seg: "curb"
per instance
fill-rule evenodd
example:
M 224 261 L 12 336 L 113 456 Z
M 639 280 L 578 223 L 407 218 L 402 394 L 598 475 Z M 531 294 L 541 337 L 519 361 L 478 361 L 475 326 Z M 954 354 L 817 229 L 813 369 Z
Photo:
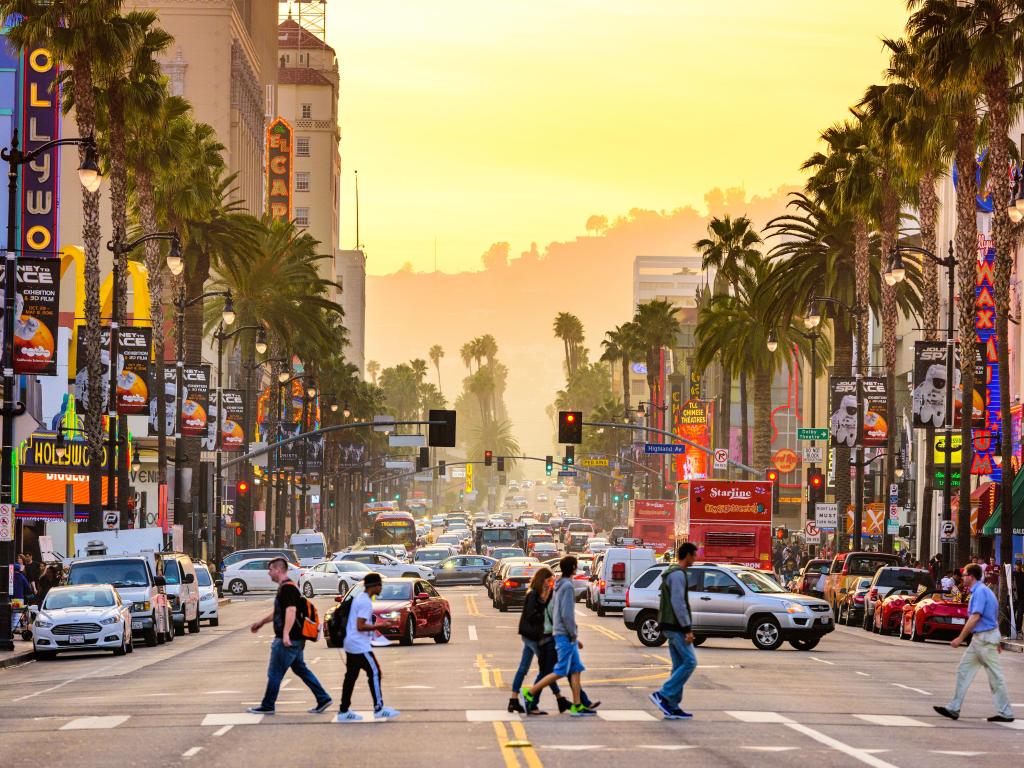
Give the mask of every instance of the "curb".
M 232 602 L 232 599 L 229 597 L 219 597 L 218 600 L 218 606 L 226 605 Z
M 33 659 L 34 653 L 30 646 L 29 649 L 15 653 L 3 659 L 0 659 L 0 669 L 4 669 L 20 665 Z
M 1024 643 L 1015 640 L 1003 639 L 1000 644 L 1001 648 L 1006 651 L 1024 654 Z

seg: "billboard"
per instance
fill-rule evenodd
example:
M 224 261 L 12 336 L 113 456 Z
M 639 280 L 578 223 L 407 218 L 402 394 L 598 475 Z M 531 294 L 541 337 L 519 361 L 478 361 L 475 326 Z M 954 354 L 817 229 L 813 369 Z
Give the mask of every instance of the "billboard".
M 120 327 L 118 331 L 118 370 L 116 390 L 118 414 L 135 414 L 144 413 L 149 405 L 151 381 L 150 376 L 151 364 L 150 364 L 152 329 L 148 327 Z
M 175 435 L 176 399 L 176 387 L 177 371 L 175 365 L 170 364 L 164 366 L 165 413 L 164 417 L 165 435 Z M 156 365 L 151 365 L 148 379 L 151 384 L 149 404 L 149 425 L 148 432 L 149 436 L 158 436 L 159 412 L 157 374 Z
M 713 401 L 690 399 L 679 408 L 674 410 L 674 433 L 707 449 L 712 449 L 713 433 Z M 675 458 L 677 481 L 686 483 L 692 480 L 708 478 L 711 458 L 709 453 L 699 450 L 687 450 L 685 454 L 677 454 Z
M 293 163 L 292 146 L 293 133 L 290 124 L 279 116 L 270 125 L 267 130 L 267 209 L 272 219 L 280 221 L 290 221 L 292 214 L 292 167 Z
M 57 61 L 47 49 L 38 47 L 26 50 L 23 55 L 22 74 L 22 94 L 21 137 L 24 143 L 22 150 L 27 153 L 50 141 L 60 139 L 60 100 L 57 86 L 58 68 Z M 34 161 L 23 166 L 21 177 L 21 248 L 23 252 L 58 251 L 57 222 L 59 175 L 59 151 L 47 151 L 39 155 Z
M 88 518 L 89 488 L 88 461 L 85 440 L 66 440 L 64 456 L 58 456 L 56 450 L 56 433 L 40 433 L 33 434 L 19 446 L 17 454 L 18 460 L 18 516 L 30 517 L 51 516 L 58 520 L 62 517 L 66 486 L 72 486 L 77 519 L 83 520 Z M 104 471 L 102 482 L 102 498 L 107 498 L 108 477 Z M 104 446 L 103 464 L 107 463 L 107 450 Z
M 770 523 L 772 516 L 772 484 L 767 481 L 702 480 L 691 483 L 689 505 L 689 514 L 690 524 L 717 522 Z
M 979 232 L 976 282 L 975 323 L 976 339 L 980 347 L 984 387 L 984 423 L 981 429 L 974 429 L 972 475 L 990 475 L 994 482 L 1001 481 L 1001 469 L 996 462 L 999 452 L 999 441 L 1001 426 L 998 362 L 998 341 L 995 331 L 994 267 L 995 252 L 990 235 Z
M 916 341 L 915 346 L 914 371 L 912 399 L 913 424 L 916 429 L 945 426 L 946 388 L 947 384 L 946 341 Z M 984 426 L 984 365 L 982 361 L 983 345 L 975 345 L 975 386 L 972 399 L 973 423 L 977 426 Z M 962 392 L 959 345 L 954 343 L 953 380 L 954 426 L 959 427 L 961 419 Z
M 220 394 L 223 400 L 223 409 L 220 414 L 221 449 L 226 452 L 235 452 L 243 450 L 247 443 L 245 432 L 245 401 L 244 392 L 239 389 L 224 389 Z M 212 400 L 213 412 L 216 413 L 219 409 L 216 392 L 214 392 Z
M 183 370 L 183 392 L 181 434 L 186 437 L 205 437 L 208 433 L 209 412 L 210 408 L 210 365 L 184 365 Z
M 59 309 L 60 260 L 56 258 L 20 257 L 17 262 L 14 331 L 14 373 L 47 376 L 56 375 L 57 361 L 56 340 L 58 336 Z M 0 285 L 4 284 L 6 269 L 0 262 Z M 0 348 L 2 348 L 3 336 L 2 310 L 0 310 Z
M 862 432 L 862 445 L 866 447 L 882 447 L 886 445 L 889 429 L 889 414 L 886 387 L 886 379 L 882 377 L 863 377 L 862 382 L 862 390 L 864 405 L 864 420 Z

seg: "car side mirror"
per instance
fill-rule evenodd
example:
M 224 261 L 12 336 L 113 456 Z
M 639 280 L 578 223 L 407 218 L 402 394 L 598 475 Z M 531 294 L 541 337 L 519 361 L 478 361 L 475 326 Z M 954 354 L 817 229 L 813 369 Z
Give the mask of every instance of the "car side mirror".
M 344 601 L 346 597 L 347 596 L 341 595 L 339 595 L 335 597 L 335 601 L 336 603 L 340 603 Z
M 166 579 L 162 576 L 156 576 L 154 579 L 155 586 L 160 587 L 164 587 L 166 584 Z
M 184 584 L 191 584 L 195 582 L 195 578 L 194 574 L 189 573 L 184 575 Z
M 424 601 L 430 599 L 430 594 L 423 592 L 415 594 L 416 600 L 420 601 Z
M 731 594 L 741 596 L 744 594 L 743 590 L 739 587 L 733 586 L 728 589 L 728 594 Z

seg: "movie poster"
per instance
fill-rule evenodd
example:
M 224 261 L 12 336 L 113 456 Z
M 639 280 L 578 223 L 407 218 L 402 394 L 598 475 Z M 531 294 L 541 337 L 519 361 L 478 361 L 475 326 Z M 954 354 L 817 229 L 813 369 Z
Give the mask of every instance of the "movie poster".
M 152 331 L 151 327 L 121 327 L 118 332 L 118 373 L 116 390 L 117 396 L 117 413 L 122 414 L 135 414 L 144 413 L 148 408 L 151 382 L 150 375 L 151 364 L 150 357 Z
M 244 450 L 246 445 L 245 424 L 245 404 L 244 391 L 237 389 L 226 389 L 221 392 L 223 400 L 223 409 L 220 413 L 221 425 L 221 446 L 223 451 L 235 452 Z
M 56 375 L 57 360 L 56 341 L 58 335 L 60 266 L 59 259 L 22 257 L 18 259 L 14 327 L 14 370 L 16 374 L 32 374 L 42 376 Z M 6 272 L 4 264 L 0 261 L 0 286 L 4 285 Z M 0 309 L 0 349 L 3 341 L 3 313 Z
M 183 370 L 183 392 L 181 434 L 186 437 L 207 437 L 209 427 L 210 391 L 211 370 L 209 365 L 184 365 Z
M 830 423 L 831 445 L 836 447 L 845 445 L 851 448 L 856 445 L 860 437 L 858 419 L 857 388 L 857 381 L 855 377 L 847 377 L 831 376 L 830 381 L 830 408 L 831 414 Z
M 889 426 L 889 414 L 886 387 L 886 379 L 882 377 L 863 377 L 862 382 L 862 390 L 864 405 L 864 420 L 862 434 L 862 447 L 882 447 L 887 445 Z
M 165 363 L 164 374 L 165 405 L 166 409 L 164 416 L 165 434 L 169 436 L 175 435 L 176 402 L 177 374 L 176 366 L 172 363 Z M 157 386 L 153 383 L 157 381 L 156 365 L 151 365 L 149 379 L 151 386 L 149 405 L 149 424 L 148 435 L 153 436 L 158 436 L 159 412 Z

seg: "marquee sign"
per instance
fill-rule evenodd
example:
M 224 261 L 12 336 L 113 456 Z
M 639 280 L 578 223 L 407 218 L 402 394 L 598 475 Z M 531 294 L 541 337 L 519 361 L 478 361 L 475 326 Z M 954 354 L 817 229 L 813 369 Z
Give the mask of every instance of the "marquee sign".
M 995 331 L 994 267 L 995 251 L 990 235 L 979 232 L 976 284 L 976 305 L 975 328 L 984 370 L 984 428 L 973 430 L 973 460 L 971 468 L 971 475 L 989 475 L 994 482 L 1001 482 L 1001 467 L 995 462 L 998 455 L 1001 429 L 998 360 L 998 342 Z
M 24 52 L 22 71 L 23 101 L 21 135 L 24 152 L 28 153 L 49 141 L 60 138 L 60 103 L 57 85 L 58 66 L 55 57 L 46 48 L 35 48 Z M 21 199 L 21 248 L 28 252 L 57 250 L 58 167 L 59 155 L 58 151 L 47 151 L 25 166 L 22 172 Z
M 62 518 L 66 485 L 72 487 L 77 519 L 82 520 L 88 518 L 89 488 L 88 460 L 85 441 L 66 438 L 64 456 L 59 456 L 56 447 L 56 433 L 38 432 L 33 434 L 19 446 L 17 453 L 18 465 L 17 514 L 18 518 Z M 102 498 L 107 498 L 108 479 L 105 471 L 102 480 Z M 103 465 L 107 462 L 106 448 L 104 448 Z
M 293 134 L 290 123 L 278 116 L 267 129 L 267 209 L 272 219 L 280 221 L 290 221 L 292 216 L 292 169 L 293 163 L 292 142 Z

